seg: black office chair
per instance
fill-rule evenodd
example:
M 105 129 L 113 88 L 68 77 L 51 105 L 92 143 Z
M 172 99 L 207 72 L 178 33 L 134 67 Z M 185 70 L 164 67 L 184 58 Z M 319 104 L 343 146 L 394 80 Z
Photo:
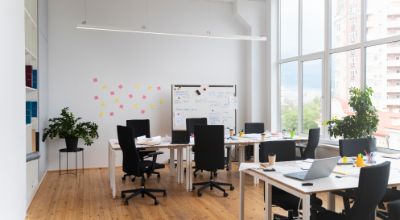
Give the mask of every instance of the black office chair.
M 150 120 L 148 119 L 134 119 L 132 120 L 126 120 L 126 126 L 132 128 L 133 132 L 133 137 L 136 138 L 142 136 L 146 136 L 146 138 L 150 138 Z M 138 149 L 139 155 L 142 160 L 144 160 L 151 157 L 151 154 L 150 156 L 148 155 L 157 151 L 155 151 L 151 150 L 151 151 L 144 149 Z M 162 169 L 163 167 L 162 165 L 158 164 L 155 165 L 155 170 L 158 169 Z M 155 171 L 153 171 L 150 175 L 152 174 L 156 174 L 159 179 L 160 177 L 160 173 Z M 128 175 L 126 173 L 122 178 L 122 180 L 125 180 Z M 132 181 L 136 180 L 132 177 Z
M 330 211 L 325 210 L 321 211 L 316 215 L 316 219 L 329 220 L 347 220 L 352 219 L 356 220 L 360 219 L 365 220 L 375 220 L 375 211 L 378 205 L 384 196 L 387 188 L 390 170 L 390 162 L 384 162 L 384 163 L 377 165 L 361 168 L 358 187 L 356 190 L 356 198 L 354 204 L 348 212 L 341 213 L 337 213 Z
M 387 206 L 388 206 L 388 220 L 399 220 L 400 218 L 400 200 L 396 200 L 396 201 L 389 202 Z
M 220 190 L 224 193 L 224 197 L 228 197 L 228 193 L 221 186 L 229 186 L 232 191 L 234 188 L 232 184 L 226 183 L 217 182 L 213 180 L 213 174 L 219 169 L 224 169 L 224 125 L 199 125 L 195 127 L 195 133 L 194 131 L 195 139 L 195 145 L 196 149 L 195 156 L 196 167 L 199 169 L 209 171 L 210 173 L 210 180 L 206 182 L 193 183 L 193 190 L 195 190 L 195 186 L 202 186 L 198 189 L 197 194 L 199 197 L 202 195 L 202 191 L 207 188 L 211 189 L 216 188 Z
M 157 156 L 160 152 L 154 152 L 150 154 L 153 159 L 151 160 L 142 160 L 139 156 L 135 143 L 132 129 L 128 127 L 122 126 L 117 126 L 118 141 L 122 151 L 123 157 L 123 170 L 126 174 L 131 175 L 138 177 L 141 177 L 141 187 L 137 189 L 125 190 L 121 192 L 121 197 L 124 198 L 124 204 L 128 206 L 128 201 L 135 196 L 140 195 L 143 197 L 146 195 L 154 199 L 154 203 L 155 205 L 159 204 L 158 199 L 151 193 L 157 193 L 159 192 L 166 196 L 166 190 L 160 189 L 149 189 L 145 187 L 145 174 L 149 175 L 150 173 L 154 171 L 156 162 Z M 129 192 L 130 194 L 127 198 L 126 196 Z
M 186 121 L 186 129 L 190 136 L 193 136 L 194 134 L 195 126 L 200 125 L 207 125 L 207 118 L 187 118 Z M 197 172 L 200 171 L 200 170 L 195 167 L 192 167 L 195 169 L 193 173 L 194 177 L 198 176 L 197 175 Z M 193 152 L 195 152 L 195 147 L 192 148 Z M 193 156 L 196 157 L 196 154 Z
M 314 129 L 309 129 L 308 137 L 308 141 L 306 146 L 304 146 L 298 145 L 299 150 L 300 148 L 301 159 L 305 159 L 310 158 L 315 159 L 315 151 L 318 146 L 319 141 L 320 137 L 320 128 L 312 128 Z
M 289 140 L 283 141 L 269 141 L 261 143 L 259 153 L 260 151 L 260 162 L 268 162 L 268 154 L 276 154 L 276 162 L 283 161 L 291 161 L 296 160 L 296 142 Z M 272 205 L 280 207 L 288 212 L 288 219 L 293 219 L 298 216 L 298 210 L 301 204 L 301 200 L 297 197 L 278 188 L 274 187 L 272 189 Z M 322 205 L 322 200 L 318 199 L 315 194 L 311 196 L 311 208 L 312 212 L 316 212 Z M 274 217 L 278 218 L 278 214 Z
M 365 154 L 365 152 L 372 152 L 376 150 L 370 145 L 371 141 L 367 138 L 360 138 L 358 139 L 343 139 L 339 140 L 339 146 L 340 156 L 344 156 L 351 157 L 357 156 L 360 153 Z
M 262 123 L 246 122 L 244 132 L 247 134 L 253 133 L 257 133 L 259 134 L 264 132 L 265 131 L 264 127 L 264 123 Z M 248 160 L 249 160 L 252 155 L 253 157 L 253 145 L 249 145 L 245 146 L 245 159 Z

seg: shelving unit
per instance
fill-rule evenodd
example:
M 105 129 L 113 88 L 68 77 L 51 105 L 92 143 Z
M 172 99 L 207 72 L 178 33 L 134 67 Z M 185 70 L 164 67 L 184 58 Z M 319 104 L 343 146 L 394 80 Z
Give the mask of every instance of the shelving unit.
M 39 91 L 37 85 L 39 76 L 38 67 L 38 0 L 25 0 L 24 8 L 25 20 L 25 66 L 32 66 L 28 69 L 36 70 L 36 75 L 35 82 L 37 88 L 33 88 L 33 70 L 30 76 L 31 85 L 27 85 L 25 82 L 27 109 L 31 104 L 37 108 L 29 108 L 29 114 L 27 114 L 26 125 L 26 171 L 27 179 L 26 177 L 27 203 L 27 208 L 28 208 L 38 188 L 39 182 L 38 183 L 39 173 L 39 160 L 40 156 L 39 149 L 39 141 L 36 140 L 40 137 L 39 132 Z M 34 116 L 32 118 L 31 109 L 35 109 Z M 27 78 L 27 72 L 31 72 L 26 70 L 25 71 L 25 75 Z

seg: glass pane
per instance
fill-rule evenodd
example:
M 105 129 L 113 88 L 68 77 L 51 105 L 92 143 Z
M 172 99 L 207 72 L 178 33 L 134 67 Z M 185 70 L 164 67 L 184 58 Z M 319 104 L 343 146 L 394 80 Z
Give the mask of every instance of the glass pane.
M 367 40 L 372 40 L 396 35 L 400 35 L 400 0 L 367 0 L 367 19 L 366 23 L 367 27 Z
M 361 0 L 332 0 L 332 16 L 331 20 L 332 30 L 332 48 L 346 46 L 351 44 L 360 43 L 361 27 Z
M 331 117 L 341 117 L 352 114 L 352 110 L 348 104 L 349 92 L 350 87 L 360 87 L 361 83 L 360 76 L 360 50 L 353 50 L 349 51 L 335 54 L 331 54 Z
M 297 131 L 298 125 L 298 62 L 292 62 L 288 63 L 281 64 L 281 124 L 281 128 L 285 130 L 296 129 Z
M 326 1 L 320 0 L 303 0 L 303 14 L 302 23 L 303 21 L 302 29 L 303 27 L 302 34 L 302 38 L 303 44 L 302 46 L 303 54 L 307 54 L 322 51 L 324 47 L 324 2 Z
M 308 133 L 309 128 L 314 128 L 322 126 L 321 125 L 322 114 L 321 111 L 322 84 L 322 60 L 318 59 L 320 60 L 308 61 L 303 63 L 303 133 Z
M 367 60 L 366 64 L 367 78 L 367 85 L 373 88 L 374 92 L 373 97 L 373 105 L 378 109 L 379 121 L 378 129 L 375 135 L 377 139 L 377 146 L 394 148 L 400 150 L 400 42 L 395 43 L 382 45 L 367 48 Z
M 281 58 L 286 58 L 293 57 L 298 55 L 298 10 L 299 6 L 298 0 L 281 0 L 281 11 L 280 15 L 281 23 L 281 40 L 280 38 L 281 46 Z

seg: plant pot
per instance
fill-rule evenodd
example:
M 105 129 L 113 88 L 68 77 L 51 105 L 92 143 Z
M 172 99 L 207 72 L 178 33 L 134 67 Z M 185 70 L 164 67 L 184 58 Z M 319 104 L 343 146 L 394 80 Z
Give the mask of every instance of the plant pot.
M 368 147 L 370 150 L 370 152 L 372 152 L 376 151 L 376 138 L 367 138 L 368 140 Z
M 339 140 L 339 145 L 340 155 L 343 156 L 356 156 L 361 153 L 361 154 L 365 154 L 365 152 L 372 152 L 376 151 L 376 139 L 374 138 L 359 138 L 357 139 L 343 139 Z
M 72 150 L 77 149 L 78 143 L 79 138 L 75 137 L 66 137 L 65 140 L 66 145 L 67 149 Z

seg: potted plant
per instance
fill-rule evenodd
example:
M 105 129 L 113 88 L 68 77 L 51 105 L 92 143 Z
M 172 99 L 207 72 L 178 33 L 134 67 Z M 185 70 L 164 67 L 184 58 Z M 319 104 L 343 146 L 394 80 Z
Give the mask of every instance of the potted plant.
M 373 105 L 371 99 L 373 92 L 372 88 L 369 87 L 363 90 L 356 88 L 350 88 L 350 99 L 348 103 L 353 110 L 354 110 L 354 114 L 346 116 L 341 119 L 335 117 L 329 121 L 325 122 L 328 126 L 328 131 L 330 136 L 337 137 L 341 137 L 345 139 L 350 139 L 369 138 L 369 149 L 374 150 L 376 147 L 376 140 L 373 135 L 376 131 L 379 120 L 376 109 Z
M 83 139 L 85 145 L 90 146 L 93 142 L 95 138 L 98 138 L 98 134 L 97 129 L 98 129 L 98 125 L 92 122 L 80 122 L 81 118 L 79 117 L 76 118 L 72 112 L 70 112 L 68 107 L 63 108 L 59 117 L 49 119 L 49 127 L 44 129 L 44 133 L 42 139 L 43 142 L 48 138 L 52 139 L 57 137 L 65 139 L 66 147 L 69 149 L 76 149 L 78 144 L 78 139 Z

